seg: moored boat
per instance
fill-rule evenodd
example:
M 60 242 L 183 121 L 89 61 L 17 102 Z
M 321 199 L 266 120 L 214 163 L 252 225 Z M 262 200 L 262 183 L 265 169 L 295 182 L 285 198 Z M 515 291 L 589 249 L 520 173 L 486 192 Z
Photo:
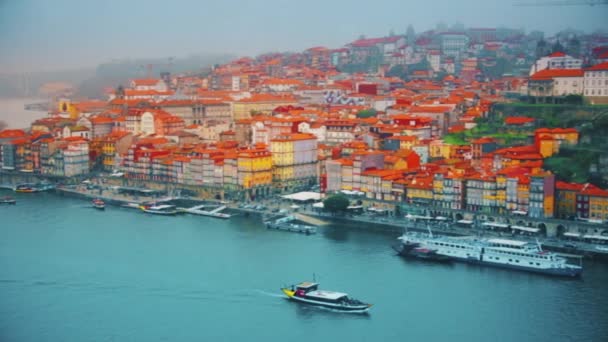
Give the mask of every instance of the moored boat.
M 101 210 L 105 210 L 105 202 L 103 200 L 99 199 L 94 199 L 92 202 L 92 206 L 96 209 Z
M 16 192 L 25 193 L 30 193 L 37 192 L 37 190 L 33 185 L 27 184 L 21 184 L 16 186 L 14 191 Z
M 0 204 L 7 204 L 12 205 L 16 204 L 16 200 L 9 196 L 5 196 L 5 197 L 0 198 Z
M 47 183 L 40 183 L 34 184 L 26 183 L 24 184 L 20 184 L 16 186 L 15 186 L 14 190 L 15 192 L 26 193 L 32 193 L 46 191 L 51 190 L 55 188 L 54 185 Z
M 305 304 L 329 308 L 338 311 L 356 313 L 365 313 L 373 306 L 371 305 L 349 297 L 346 293 L 322 290 L 318 290 L 319 283 L 313 282 L 303 282 L 296 285 L 288 286 L 281 288 L 282 292 L 286 295 L 288 299 Z
M 426 261 L 445 262 L 451 262 L 451 259 L 447 256 L 438 254 L 436 249 L 426 248 L 428 247 L 423 247 L 418 243 L 403 243 L 392 248 L 401 256 L 405 258 L 417 259 Z
M 487 239 L 458 238 L 445 236 L 437 236 L 414 233 L 406 233 L 399 238 L 403 244 L 418 244 L 422 247 L 435 250 L 437 254 L 449 257 L 451 260 L 496 267 L 506 268 L 550 275 L 576 277 L 582 273 L 582 266 L 568 263 L 567 259 L 554 253 L 542 250 L 539 243 L 534 243 L 523 241 L 491 238 Z
M 176 215 L 178 212 L 175 206 L 173 205 L 144 205 L 139 208 L 144 212 L 159 215 Z

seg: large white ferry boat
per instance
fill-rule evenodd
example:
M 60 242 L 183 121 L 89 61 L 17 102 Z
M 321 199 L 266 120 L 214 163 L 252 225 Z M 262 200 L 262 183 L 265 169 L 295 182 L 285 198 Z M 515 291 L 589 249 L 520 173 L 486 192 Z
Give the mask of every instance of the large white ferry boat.
M 488 239 L 480 238 L 464 238 L 441 236 L 433 236 L 432 234 L 406 233 L 399 238 L 403 244 L 416 244 L 433 250 L 439 255 L 447 256 L 454 260 L 486 265 L 560 276 L 579 276 L 582 271 L 582 266 L 567 263 L 566 259 L 548 251 L 543 251 L 540 244 L 522 241 L 492 238 Z

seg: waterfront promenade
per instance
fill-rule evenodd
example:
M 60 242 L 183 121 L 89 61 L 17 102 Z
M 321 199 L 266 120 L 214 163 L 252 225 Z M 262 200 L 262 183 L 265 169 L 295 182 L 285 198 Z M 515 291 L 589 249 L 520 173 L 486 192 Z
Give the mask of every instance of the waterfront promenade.
M 448 221 L 422 221 L 393 216 L 381 216 L 369 213 L 340 215 L 314 210 L 310 204 L 298 206 L 298 208 L 293 208 L 290 201 L 275 198 L 256 202 L 253 208 L 244 208 L 242 204 L 231 202 L 223 204 L 232 212 L 263 217 L 275 215 L 280 209 L 283 213 L 295 214 L 301 220 L 321 227 L 328 223 L 334 223 L 348 225 L 355 228 L 367 230 L 376 230 L 393 232 L 397 235 L 409 230 L 426 232 L 430 229 L 435 233 L 440 234 L 468 236 L 511 238 L 535 243 L 540 242 L 545 248 L 568 255 L 582 255 L 588 257 L 598 257 L 604 259 L 608 257 L 608 253 L 597 249 L 597 245 L 580 241 L 573 242 L 555 237 L 550 238 L 523 234 L 514 234 L 481 228 L 480 222 L 475 222 L 469 227 L 464 227 Z M 166 197 L 161 199 L 157 196 L 130 196 L 120 193 L 116 187 L 109 186 L 98 189 L 88 189 L 83 185 L 56 188 L 59 194 L 89 199 L 100 198 L 112 205 L 123 205 L 129 203 L 138 203 L 170 200 L 173 197 Z M 183 199 L 197 203 L 215 203 L 220 204 L 220 202 L 206 199 L 188 197 Z

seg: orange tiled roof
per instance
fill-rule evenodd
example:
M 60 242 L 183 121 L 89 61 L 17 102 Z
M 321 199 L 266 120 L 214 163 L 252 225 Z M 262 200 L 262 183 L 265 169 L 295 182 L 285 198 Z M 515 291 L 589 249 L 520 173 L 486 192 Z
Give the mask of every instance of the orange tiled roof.
M 583 77 L 583 69 L 544 69 L 534 74 L 529 78 L 532 80 L 550 80 L 556 77 Z

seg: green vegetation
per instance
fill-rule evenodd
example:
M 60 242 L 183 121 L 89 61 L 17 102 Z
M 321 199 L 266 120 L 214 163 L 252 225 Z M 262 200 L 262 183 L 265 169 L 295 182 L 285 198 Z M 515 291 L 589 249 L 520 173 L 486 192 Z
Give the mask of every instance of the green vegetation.
M 598 159 L 601 154 L 607 152 L 588 144 L 582 144 L 575 146 L 562 146 L 558 154 L 544 160 L 544 168 L 551 171 L 556 175 L 558 179 L 569 182 L 585 183 L 589 182 L 601 187 L 608 187 L 608 181 L 602 178 L 602 171 L 595 173 L 591 173 L 591 166 L 597 163 Z
M 492 121 L 499 121 L 508 116 L 528 116 L 536 119 L 536 128 L 544 127 L 549 128 L 575 128 L 580 132 L 579 144 L 575 146 L 562 145 L 558 154 L 544 160 L 544 168 L 553 172 L 560 180 L 581 183 L 589 182 L 602 187 L 608 186 L 608 169 L 600 164 L 600 157 L 607 158 L 608 156 L 608 105 L 545 104 L 509 103 L 502 103 L 493 105 L 490 115 Z M 568 96 L 565 100 L 570 103 L 575 103 L 583 100 L 578 96 Z M 591 172 L 593 166 L 598 172 Z
M 466 145 L 469 143 L 468 142 L 464 140 L 464 134 L 456 133 L 451 133 L 444 136 L 444 140 L 447 144 L 456 145 Z
M 374 109 L 367 109 L 359 111 L 356 115 L 357 117 L 358 118 L 365 118 L 374 117 L 377 115 L 377 111 Z
M 324 210 L 334 213 L 339 212 L 345 212 L 347 209 L 350 203 L 349 199 L 346 196 L 339 194 L 333 195 L 327 198 L 323 201 L 324 206 Z
M 506 146 L 510 146 L 520 144 L 526 144 L 530 134 L 532 134 L 532 131 L 527 132 L 523 131 L 513 131 L 504 126 L 502 119 L 488 118 L 477 118 L 475 121 L 477 126 L 471 129 L 456 133 L 451 133 L 444 136 L 444 141 L 449 144 L 456 145 L 465 145 L 476 139 L 484 137 L 490 137 L 495 139 L 499 145 Z

